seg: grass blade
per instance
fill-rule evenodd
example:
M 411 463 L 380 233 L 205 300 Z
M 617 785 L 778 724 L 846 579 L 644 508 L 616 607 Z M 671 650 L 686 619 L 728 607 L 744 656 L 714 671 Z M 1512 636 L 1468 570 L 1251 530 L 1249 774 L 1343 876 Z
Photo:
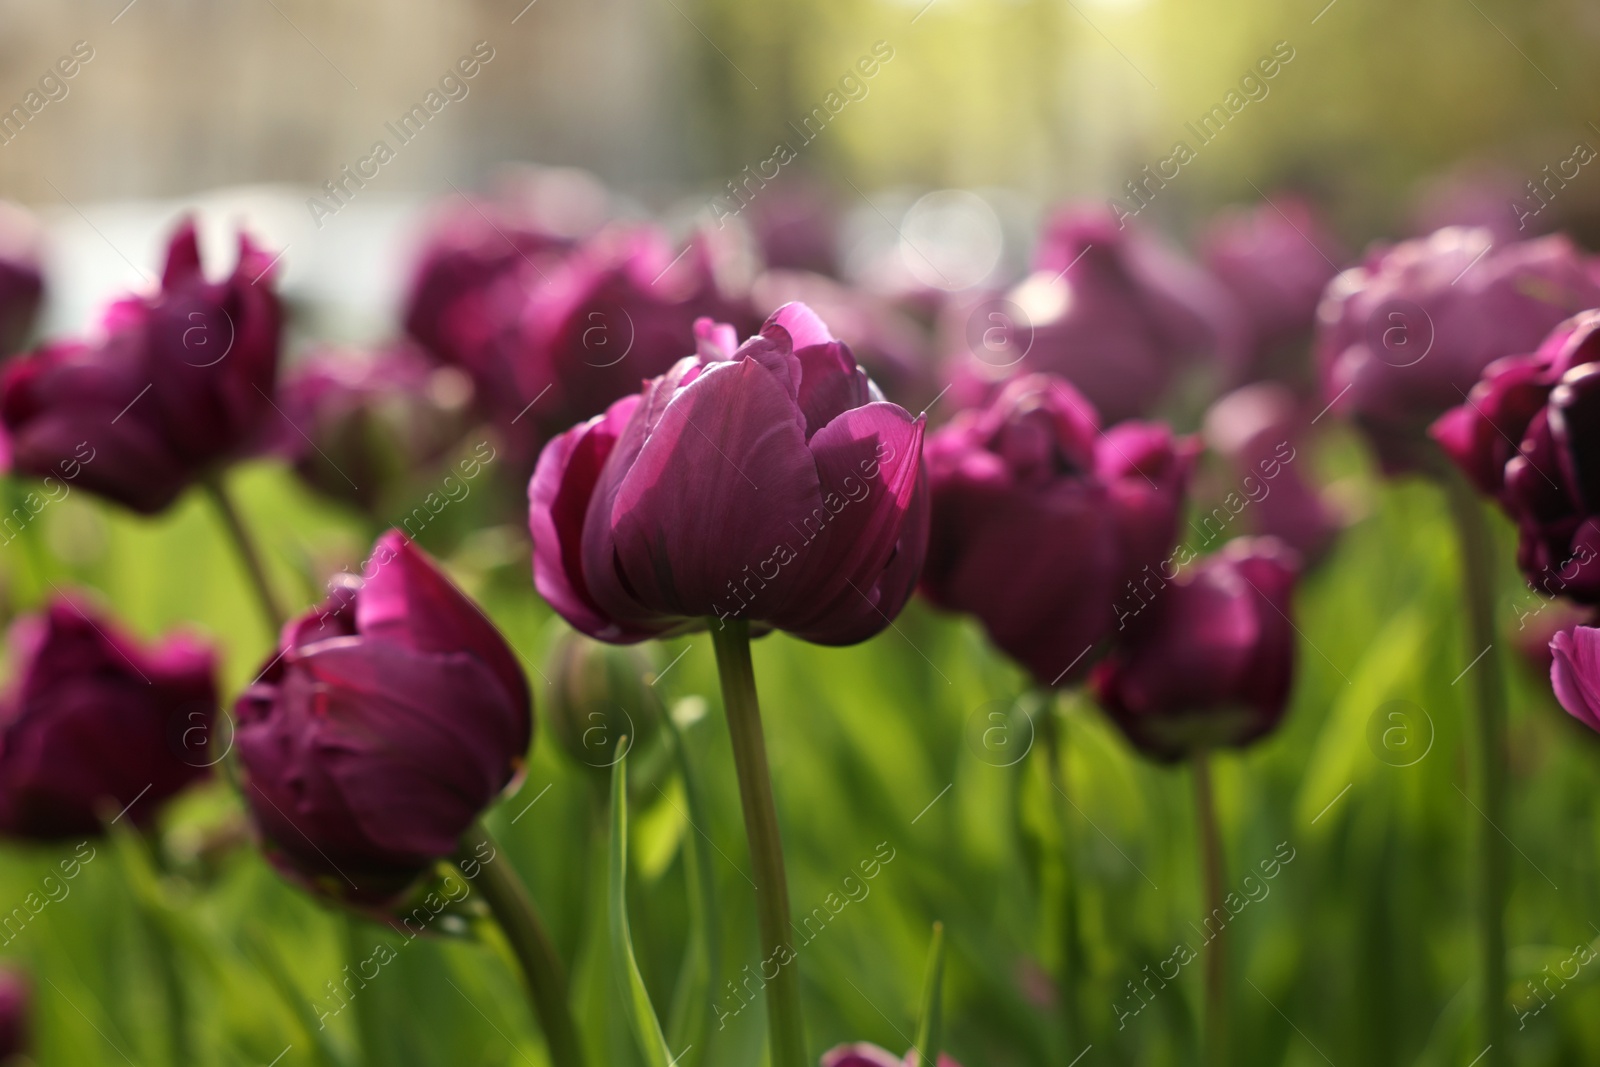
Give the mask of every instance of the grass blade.
M 638 967 L 631 942 L 626 899 L 627 847 L 627 821 L 626 758 L 624 754 L 613 766 L 608 894 L 613 969 L 623 988 L 625 1007 L 641 1053 L 648 1067 L 672 1067 L 673 1060 Z M 625 752 L 626 738 L 618 740 L 619 749 Z

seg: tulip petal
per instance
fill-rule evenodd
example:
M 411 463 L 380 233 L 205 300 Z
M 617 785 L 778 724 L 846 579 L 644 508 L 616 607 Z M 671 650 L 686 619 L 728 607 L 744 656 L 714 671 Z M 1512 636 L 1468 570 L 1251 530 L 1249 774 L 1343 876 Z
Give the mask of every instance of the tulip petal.
M 1600 628 L 1579 625 L 1556 634 L 1549 645 L 1554 659 L 1551 668 L 1551 682 L 1557 700 L 1567 712 L 1592 729 L 1600 732 Z

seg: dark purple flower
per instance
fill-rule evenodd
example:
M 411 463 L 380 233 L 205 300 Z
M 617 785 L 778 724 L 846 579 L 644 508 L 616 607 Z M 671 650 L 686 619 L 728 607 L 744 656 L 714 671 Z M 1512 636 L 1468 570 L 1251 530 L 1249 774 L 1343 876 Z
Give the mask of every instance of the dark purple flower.
M 1338 243 L 1308 203 L 1295 197 L 1279 197 L 1274 203 L 1226 212 L 1213 220 L 1201 241 L 1202 259 L 1213 274 L 1229 289 L 1242 309 L 1250 338 L 1247 375 L 1272 378 L 1298 385 L 1309 380 L 1307 352 L 1322 292 L 1339 270 L 1334 262 L 1344 258 Z
M 854 644 L 883 630 L 909 599 L 923 560 L 927 534 L 927 503 L 921 454 L 924 423 L 882 397 L 844 345 L 802 304 L 777 310 L 758 335 L 736 348 L 733 327 L 699 323 L 700 351 L 588 422 L 557 437 L 545 448 L 529 488 L 536 586 L 572 626 L 604 641 L 628 643 L 732 618 L 784 630 L 817 644 Z
M 1068 379 L 1111 423 L 1151 412 L 1180 376 L 1210 363 L 1214 376 L 1228 381 L 1238 372 L 1243 353 L 1243 323 L 1232 296 L 1214 279 L 1137 229 L 1120 227 L 1108 209 L 1080 207 L 1061 211 L 1046 228 L 1035 254 L 1034 273 L 1001 300 L 989 299 L 945 321 L 957 356 L 951 371 L 958 402 L 970 407 L 982 402 L 993 383 L 1023 373 L 1048 372 Z
M 0 969 L 0 1063 L 7 1063 L 30 1051 L 30 1022 L 32 999 L 31 985 L 20 971 L 8 967 Z
M 404 535 L 393 530 L 379 538 L 359 580 L 337 589 L 329 601 L 286 625 L 278 652 L 237 702 L 237 739 L 246 796 L 272 862 L 287 876 L 333 897 L 379 905 L 399 895 L 436 860 L 452 852 L 466 829 L 521 771 L 532 736 L 531 696 L 513 651 L 480 610 Z
M 150 649 L 125 636 L 115 623 L 76 600 L 59 597 L 41 615 L 24 617 L 13 626 L 9 641 L 16 664 L 13 683 L 0 703 L 0 834 L 51 841 L 100 832 L 105 820 L 124 812 L 133 824 L 149 824 L 164 801 L 191 783 L 207 777 L 214 759 L 207 754 L 217 705 L 215 652 L 196 640 L 179 634 Z
M 1288 386 L 1273 382 L 1257 382 L 1232 392 L 1215 403 L 1206 416 L 1204 435 L 1208 445 L 1226 461 L 1224 508 L 1241 517 L 1239 532 L 1276 536 L 1295 550 L 1309 566 L 1326 552 L 1341 527 L 1338 515 L 1321 494 L 1308 466 L 1304 440 L 1314 413 L 1307 413 Z
M 1136 747 L 1156 759 L 1175 762 L 1199 750 L 1223 746 L 1242 746 L 1270 732 L 1281 719 L 1291 692 L 1295 654 L 1295 631 L 1289 615 L 1297 562 L 1292 551 L 1271 538 L 1233 540 L 1215 555 L 1204 558 L 1156 594 L 1149 611 L 1142 614 L 1106 660 L 1096 667 L 1092 680 L 1099 702 Z
M 40 262 L 41 228 L 36 220 L 24 209 L 0 200 L 0 357 L 8 356 L 22 347 L 29 337 L 43 297 L 44 285 Z
M 101 339 L 54 343 L 9 363 L 0 382 L 0 418 L 10 436 L 15 470 L 35 476 L 59 476 L 70 462 L 82 462 L 75 484 L 144 513 L 160 512 L 191 484 L 234 459 L 257 442 L 271 417 L 282 313 L 269 276 L 273 258 L 241 234 L 239 262 L 229 279 L 214 284 L 202 276 L 195 225 L 186 220 L 172 237 L 159 293 L 115 302 L 105 314 Z
M 1565 237 L 1556 236 L 1497 247 L 1488 231 L 1451 228 L 1371 254 L 1362 266 L 1345 271 L 1331 283 L 1319 311 L 1317 351 L 1325 399 L 1359 425 L 1369 436 L 1387 472 L 1401 473 L 1425 464 L 1427 427 L 1444 411 L 1459 404 L 1488 364 L 1502 357 L 1532 351 L 1552 328 L 1577 311 L 1600 304 L 1600 288 L 1580 254 Z
M 1061 684 L 1070 667 L 1080 679 L 1092 662 L 1087 653 L 1110 638 L 1119 625 L 1117 603 L 1144 569 L 1158 566 L 1173 545 L 1193 455 L 1191 443 L 1177 440 L 1163 424 L 1127 422 L 1102 433 L 1093 407 L 1066 382 L 1047 375 L 1032 375 L 1011 381 L 988 408 L 966 410 L 930 438 L 927 448 L 932 505 L 931 534 L 921 584 L 935 605 L 977 615 L 995 644 L 1029 669 L 1041 684 Z
M 1550 676 L 1555 696 L 1564 709 L 1575 718 L 1596 731 L 1600 731 L 1600 628 L 1578 625 L 1556 634 L 1550 642 L 1551 659 Z
M 459 368 L 436 366 L 410 345 L 403 344 L 372 350 L 320 348 L 288 369 L 280 391 L 275 450 L 288 457 L 303 480 L 325 495 L 344 500 L 369 513 L 404 493 L 418 473 L 440 460 L 466 429 L 472 394 L 472 382 Z

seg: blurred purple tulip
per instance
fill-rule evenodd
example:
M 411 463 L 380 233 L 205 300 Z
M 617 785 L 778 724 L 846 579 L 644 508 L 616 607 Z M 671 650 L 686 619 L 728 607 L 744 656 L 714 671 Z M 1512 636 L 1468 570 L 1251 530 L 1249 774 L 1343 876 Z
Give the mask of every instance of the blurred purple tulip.
M 216 657 L 211 647 L 179 634 L 150 649 L 125 636 L 114 622 L 74 599 L 58 598 L 40 615 L 23 617 L 12 627 L 9 642 L 16 664 L 12 685 L 0 702 L 0 834 L 52 841 L 101 832 L 104 820 L 124 814 L 135 825 L 149 824 L 164 801 L 209 773 L 211 729 L 217 708 Z
M 160 291 L 154 296 L 123 299 L 109 306 L 98 340 L 56 342 L 9 363 L 0 382 L 0 416 L 11 438 L 15 470 L 39 477 L 60 476 L 69 462 L 83 461 L 75 484 L 145 514 L 163 511 L 188 485 L 207 476 L 254 445 L 277 414 L 273 409 L 282 313 L 270 280 L 273 258 L 241 234 L 238 264 L 229 279 L 214 284 L 203 277 L 194 222 L 186 219 L 172 237 Z
M 989 299 L 946 318 L 945 330 L 955 354 L 951 375 L 958 404 L 974 407 L 984 402 L 996 382 L 1024 373 L 1047 372 L 1066 378 L 1111 422 L 1150 413 L 1182 375 L 1207 366 L 1219 381 L 1232 381 L 1241 367 L 1245 337 L 1242 317 L 1230 292 L 1205 272 L 1135 228 L 1120 228 L 1108 209 L 1075 206 L 1057 214 L 1046 229 L 1035 252 L 1034 273 L 1002 299 Z
M 1335 262 L 1343 260 L 1343 250 L 1308 202 L 1292 197 L 1279 197 L 1274 203 L 1230 211 L 1215 217 L 1200 242 L 1202 259 L 1211 272 L 1230 290 L 1243 312 L 1250 339 L 1246 375 L 1257 378 L 1271 378 L 1298 386 L 1310 382 L 1308 351 L 1319 301 L 1327 284 L 1339 272 Z
M 11 203 L 0 200 L 0 358 L 20 350 L 30 336 L 44 293 L 44 282 L 40 264 L 41 227 L 31 214 Z
M 1011 381 L 988 408 L 966 410 L 930 438 L 927 448 L 933 516 L 922 588 L 936 605 L 978 616 L 995 644 L 1030 670 L 1040 684 L 1061 684 L 1069 668 L 1080 679 L 1093 660 L 1085 654 L 1111 637 L 1118 625 L 1117 603 L 1145 569 L 1158 567 L 1173 545 L 1194 452 L 1192 442 L 1176 440 L 1163 424 L 1127 422 L 1102 433 L 1093 407 L 1068 383 L 1048 375 L 1032 375 Z
M 550 441 L 529 486 L 535 581 L 540 593 L 574 628 L 602 640 L 624 644 L 734 618 L 782 630 L 818 644 L 850 644 L 879 633 L 908 601 L 922 565 L 927 535 L 927 498 L 921 453 L 924 423 L 882 397 L 849 352 L 807 307 L 789 304 L 772 315 L 758 335 L 736 348 L 734 327 L 703 321 L 696 326 L 701 350 L 595 418 Z
M 1155 595 L 1150 611 L 1141 615 L 1110 655 L 1096 669 L 1091 680 L 1101 705 L 1137 748 L 1157 760 L 1177 761 L 1205 748 L 1246 745 L 1273 730 L 1285 711 L 1293 679 L 1296 634 L 1290 618 L 1290 599 L 1298 567 L 1293 551 L 1271 538 L 1233 540 L 1215 555 L 1204 558 Z
M 824 1053 L 820 1061 L 820 1067 L 917 1067 L 918 1057 L 916 1049 L 908 1051 L 904 1057 L 898 1057 L 876 1045 L 863 1042 L 838 1046 Z M 941 1053 L 938 1060 L 938 1067 L 961 1067 L 951 1056 Z
M 750 205 L 752 230 L 766 266 L 773 269 L 808 272 L 829 276 L 838 275 L 838 244 L 839 212 L 832 198 L 823 187 L 800 180 L 779 182 L 764 190 Z
M 1578 625 L 1557 633 L 1550 642 L 1551 659 L 1550 676 L 1555 696 L 1564 709 L 1575 718 L 1596 731 L 1600 731 L 1600 628 Z
M 6 1063 L 30 1051 L 30 1022 L 32 999 L 31 987 L 25 976 L 13 967 L 0 968 L 0 1063 Z
M 1255 534 L 1275 536 L 1294 549 L 1308 566 L 1323 557 L 1342 525 L 1336 512 L 1322 496 L 1310 473 L 1304 449 L 1310 417 L 1288 386 L 1274 382 L 1258 382 L 1243 387 L 1218 400 L 1207 413 L 1204 434 L 1207 444 L 1227 462 L 1229 480 L 1225 484 L 1242 514 L 1241 530 Z
M 321 494 L 348 502 L 371 515 L 385 502 L 403 494 L 417 473 L 435 463 L 459 440 L 467 425 L 472 394 L 471 380 L 458 368 L 437 366 L 407 344 L 372 350 L 319 348 L 288 370 L 278 398 L 282 412 L 274 448 L 293 463 L 298 475 Z
M 1446 410 L 1459 404 L 1485 367 L 1500 357 L 1532 351 L 1552 328 L 1575 312 L 1600 304 L 1600 289 L 1583 257 L 1565 237 L 1556 236 L 1496 247 L 1489 231 L 1450 228 L 1373 253 L 1362 266 L 1345 271 L 1330 284 L 1319 311 L 1317 353 L 1325 399 L 1365 430 L 1387 472 L 1404 474 L 1425 464 L 1427 426 Z
M 286 625 L 279 650 L 237 702 L 237 740 L 246 797 L 272 863 L 288 877 L 333 897 L 379 906 L 402 892 L 436 860 L 452 852 L 466 829 L 521 771 L 532 736 L 531 696 L 512 649 L 477 607 L 418 549 L 397 530 L 378 539 L 361 579 L 336 589 L 329 601 Z

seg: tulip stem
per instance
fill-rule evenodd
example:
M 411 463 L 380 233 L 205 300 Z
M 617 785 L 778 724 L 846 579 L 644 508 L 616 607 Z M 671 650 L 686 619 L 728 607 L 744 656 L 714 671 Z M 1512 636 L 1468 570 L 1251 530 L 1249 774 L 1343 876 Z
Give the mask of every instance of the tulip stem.
M 772 1067 L 807 1067 L 798 978 L 793 949 L 789 946 L 790 910 L 780 837 L 749 646 L 748 624 L 744 621 L 711 620 L 710 625 L 735 761 L 745 825 L 757 886 L 757 915 L 764 958 L 776 964 L 777 973 L 766 985 Z
M 276 635 L 282 628 L 287 618 L 270 584 L 257 546 L 233 501 L 220 475 L 204 480 L 204 489 L 227 529 L 232 542 L 249 578 L 259 606 L 272 632 Z
M 1195 753 L 1192 760 L 1200 849 L 1202 859 L 1206 920 L 1218 913 L 1227 914 L 1224 905 L 1224 859 L 1216 814 L 1208 753 L 1202 749 Z M 1225 960 L 1223 940 L 1220 935 L 1209 943 L 1205 974 L 1205 1063 L 1210 1067 L 1227 1067 L 1227 1028 L 1225 982 Z
M 1462 579 L 1467 609 L 1468 656 L 1482 659 L 1469 669 L 1476 708 L 1479 807 L 1483 818 L 1479 826 L 1478 871 L 1480 900 L 1482 988 L 1481 992 L 1482 1039 L 1489 1047 L 1485 1067 L 1504 1067 L 1508 1064 L 1505 1007 L 1506 976 L 1504 918 L 1509 858 L 1501 829 L 1506 823 L 1506 699 L 1499 657 L 1491 652 L 1496 636 L 1494 617 L 1494 554 L 1490 530 L 1472 488 L 1453 467 L 1445 475 L 1446 488 L 1461 545 Z
M 1066 769 L 1063 762 L 1065 754 L 1065 721 L 1058 721 L 1055 694 L 1050 690 L 1040 690 L 1037 695 L 1044 752 L 1052 788 L 1064 883 L 1061 904 L 1061 942 L 1062 958 L 1059 978 L 1062 994 L 1062 1022 L 1069 1047 L 1080 1039 L 1079 973 L 1081 952 L 1078 907 L 1077 865 L 1075 861 L 1075 838 Z
M 464 870 L 468 862 L 481 868 L 480 889 L 524 972 L 534 1013 L 539 1019 L 554 1067 L 583 1067 L 584 1057 L 570 1006 L 565 969 L 528 890 L 511 866 L 509 857 L 481 823 L 472 828 L 463 840 L 489 843 L 495 858 L 481 864 L 473 848 L 464 843 L 454 858 Z

